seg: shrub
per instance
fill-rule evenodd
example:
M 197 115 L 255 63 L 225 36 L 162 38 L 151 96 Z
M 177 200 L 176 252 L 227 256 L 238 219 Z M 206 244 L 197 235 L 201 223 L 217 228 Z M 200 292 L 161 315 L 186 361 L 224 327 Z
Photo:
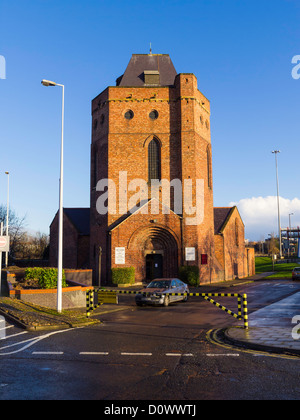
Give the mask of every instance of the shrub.
M 40 277 L 44 268 L 36 267 L 32 268 L 26 268 L 25 271 L 25 280 L 38 280 Z
M 56 268 L 40 268 L 37 267 L 33 268 L 27 268 L 25 271 L 25 279 L 28 280 L 38 280 L 39 285 L 43 289 L 52 289 L 57 288 L 57 280 L 58 272 Z M 66 278 L 63 270 L 62 287 L 66 287 L 67 286 L 66 282 Z
M 112 283 L 115 284 L 134 284 L 135 282 L 135 271 L 134 267 L 125 267 L 121 268 L 113 268 L 111 269 L 112 275 Z
M 181 280 L 189 285 L 194 287 L 199 285 L 200 280 L 199 271 L 199 267 L 197 266 L 181 266 L 179 269 L 179 277 Z

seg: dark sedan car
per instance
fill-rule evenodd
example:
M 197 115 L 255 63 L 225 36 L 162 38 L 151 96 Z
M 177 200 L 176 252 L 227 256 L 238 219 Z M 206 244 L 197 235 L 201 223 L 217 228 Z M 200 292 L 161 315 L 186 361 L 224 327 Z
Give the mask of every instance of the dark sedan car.
M 176 278 L 162 278 L 153 280 L 147 287 L 139 292 L 135 297 L 136 304 L 139 306 L 146 304 L 151 305 L 159 305 L 168 306 L 170 302 L 181 301 L 186 301 L 188 297 L 189 290 L 188 286 L 180 280 Z M 174 293 L 187 294 L 185 295 L 175 295 L 171 295 Z

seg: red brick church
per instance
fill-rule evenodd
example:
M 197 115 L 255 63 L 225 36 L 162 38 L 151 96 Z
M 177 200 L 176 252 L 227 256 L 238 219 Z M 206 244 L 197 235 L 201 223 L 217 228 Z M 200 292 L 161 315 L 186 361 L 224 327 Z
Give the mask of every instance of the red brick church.
M 200 268 L 200 283 L 206 283 L 246 276 L 254 274 L 254 250 L 245 247 L 244 224 L 236 207 L 213 208 L 212 150 L 210 128 L 210 102 L 198 89 L 196 76 L 191 73 L 177 73 L 168 54 L 133 54 L 123 75 L 118 78 L 115 86 L 109 86 L 92 101 L 92 133 L 91 152 L 90 209 L 65 209 L 64 248 L 64 268 L 92 268 L 94 273 L 94 283 L 109 284 L 111 276 L 111 267 L 134 267 L 136 283 L 158 277 L 178 276 L 179 266 L 196 265 Z M 57 259 L 57 214 L 50 227 L 50 264 L 55 266 Z

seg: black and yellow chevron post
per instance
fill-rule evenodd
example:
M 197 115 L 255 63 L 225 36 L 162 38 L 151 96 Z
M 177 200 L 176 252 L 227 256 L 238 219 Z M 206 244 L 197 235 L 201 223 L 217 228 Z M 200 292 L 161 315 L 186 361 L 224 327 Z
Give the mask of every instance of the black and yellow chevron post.
M 243 313 L 244 325 L 244 329 L 249 329 L 248 316 L 248 307 L 247 298 L 247 294 L 243 294 Z
M 242 299 L 241 295 L 238 295 L 238 299 L 237 297 L 238 303 L 238 315 L 240 320 L 242 320 Z
M 86 293 L 86 316 L 89 317 L 90 317 L 91 313 L 94 309 L 94 293 L 93 289 L 88 289 Z

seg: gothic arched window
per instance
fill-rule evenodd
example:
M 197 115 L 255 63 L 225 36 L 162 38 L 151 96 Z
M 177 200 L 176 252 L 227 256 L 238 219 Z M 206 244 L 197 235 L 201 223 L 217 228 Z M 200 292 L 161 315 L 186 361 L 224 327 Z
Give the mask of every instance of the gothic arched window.
M 161 178 L 161 160 L 160 145 L 157 139 L 153 138 L 149 144 L 148 147 L 148 182 L 151 183 L 151 180 L 155 179 L 156 180 L 160 180 Z

